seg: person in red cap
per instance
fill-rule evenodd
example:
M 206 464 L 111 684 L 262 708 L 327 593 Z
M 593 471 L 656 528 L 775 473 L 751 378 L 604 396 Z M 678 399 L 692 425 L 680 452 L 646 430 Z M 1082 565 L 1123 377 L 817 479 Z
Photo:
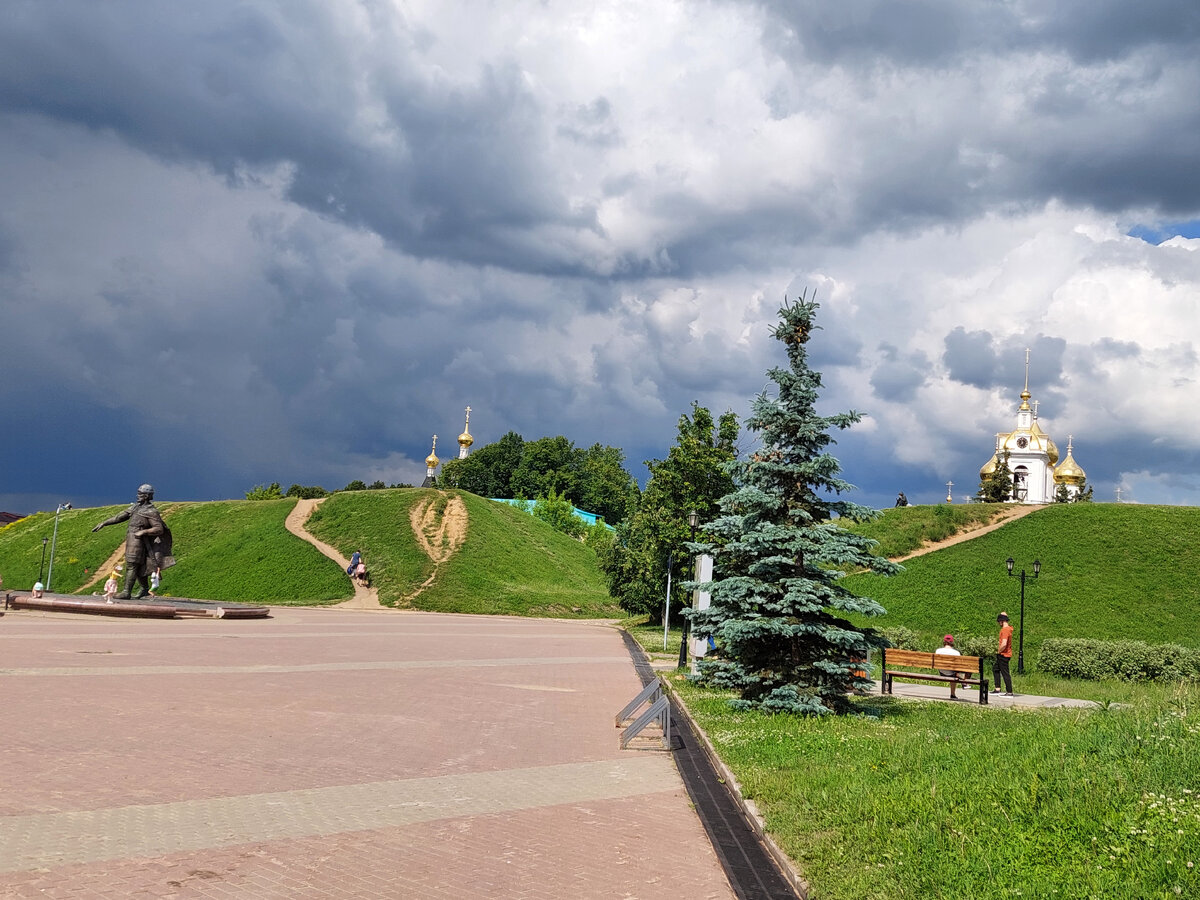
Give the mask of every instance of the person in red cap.
M 1014 697 L 1010 671 L 1010 663 L 1012 655 L 1012 638 L 1013 630 L 1009 622 L 1009 615 L 1003 611 L 997 615 L 997 621 L 1000 627 L 997 653 L 993 665 L 993 693 L 999 693 L 1001 678 L 1003 679 L 1005 690 L 1004 696 Z
M 943 645 L 934 651 L 935 655 L 950 656 L 961 656 L 961 652 L 954 647 L 954 637 L 948 633 L 943 640 Z M 955 670 L 939 670 L 939 674 L 946 676 L 959 676 L 965 679 L 970 677 L 970 673 L 954 671 Z

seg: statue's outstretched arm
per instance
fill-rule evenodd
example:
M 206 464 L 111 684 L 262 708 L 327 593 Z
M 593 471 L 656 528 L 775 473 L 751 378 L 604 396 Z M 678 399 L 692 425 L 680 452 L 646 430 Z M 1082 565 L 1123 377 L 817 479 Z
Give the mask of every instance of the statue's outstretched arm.
M 131 510 L 126 510 L 103 521 L 95 526 L 91 531 L 96 532 L 104 527 L 122 522 L 128 520 L 131 516 Z

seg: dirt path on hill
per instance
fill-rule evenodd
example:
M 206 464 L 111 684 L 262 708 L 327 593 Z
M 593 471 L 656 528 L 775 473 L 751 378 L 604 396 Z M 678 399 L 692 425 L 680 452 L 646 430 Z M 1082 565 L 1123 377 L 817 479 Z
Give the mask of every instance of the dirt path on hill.
M 1014 505 L 1001 511 L 997 517 L 987 524 L 962 530 L 944 540 L 927 544 L 917 550 L 903 556 L 894 558 L 892 562 L 900 562 L 973 539 L 996 530 L 1006 524 L 1045 507 L 1038 505 Z
M 435 582 L 441 565 L 452 557 L 461 547 L 467 535 L 469 517 L 465 506 L 460 497 L 454 496 L 448 498 L 444 506 L 439 509 L 436 504 L 436 498 L 431 496 L 420 500 L 410 509 L 410 524 L 419 544 L 434 565 L 434 569 L 426 580 L 412 593 L 403 598 L 404 604 L 410 604 L 412 600 Z
M 285 526 L 291 533 L 315 546 L 322 554 L 338 563 L 344 572 L 349 565 L 349 560 L 341 555 L 335 548 L 311 535 L 303 526 L 319 504 L 327 498 L 315 499 L 298 499 L 296 505 L 285 521 Z M 363 587 L 351 578 L 355 596 L 335 606 L 358 609 L 385 609 L 379 601 L 377 589 L 370 587 Z

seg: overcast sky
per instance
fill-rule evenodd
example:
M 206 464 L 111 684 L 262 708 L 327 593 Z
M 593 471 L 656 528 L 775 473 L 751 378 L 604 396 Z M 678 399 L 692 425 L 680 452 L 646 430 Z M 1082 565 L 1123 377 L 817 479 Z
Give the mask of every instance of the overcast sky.
M 468 404 L 477 448 L 508 431 L 623 447 L 631 473 L 644 480 L 643 459 L 664 456 L 691 401 L 743 414 L 784 352 L 768 333 L 782 299 L 807 289 L 821 304 L 811 358 L 824 377 L 823 413 L 855 408 L 868 416 L 834 448 L 860 503 L 889 507 L 901 489 L 916 503 L 972 494 L 998 431 L 1014 428 L 1027 346 L 1041 424 L 1065 452 L 1068 434 L 1098 498 L 1200 505 L 1200 5 L 1193 0 L 882 0 L 743 2 L 213 0 L 197 3 L 6 0 L 0 11 L 0 506 L 15 512 L 130 501 L 138 483 L 152 481 L 162 499 L 236 498 L 256 483 L 343 485 L 353 479 L 420 482 L 433 433 L 442 459 L 452 455 Z

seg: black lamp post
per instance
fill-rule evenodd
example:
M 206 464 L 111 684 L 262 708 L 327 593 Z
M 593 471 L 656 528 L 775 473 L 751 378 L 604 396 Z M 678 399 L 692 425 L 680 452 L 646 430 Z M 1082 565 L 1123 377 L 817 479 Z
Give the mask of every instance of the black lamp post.
M 678 663 L 678 668 L 682 668 L 686 666 L 687 662 L 687 642 L 690 620 L 685 615 Z M 691 541 L 694 542 L 697 528 L 699 524 L 700 517 L 697 511 L 693 509 L 687 514 L 687 521 L 690 528 L 691 536 Z
M 42 542 L 43 546 L 42 550 L 41 561 L 39 567 L 39 575 L 37 580 L 40 584 L 43 579 L 44 565 L 45 563 L 46 549 L 49 538 L 43 537 Z
M 1019 647 L 1017 673 L 1023 675 L 1024 671 L 1023 654 L 1023 626 L 1026 572 L 1023 567 L 1019 574 L 1021 588 L 1020 593 Z M 1015 560 L 1010 556 L 1006 561 L 1007 570 L 1009 577 L 1017 577 L 1014 572 Z M 1039 578 L 1041 565 L 1039 560 L 1034 560 L 1032 578 Z

